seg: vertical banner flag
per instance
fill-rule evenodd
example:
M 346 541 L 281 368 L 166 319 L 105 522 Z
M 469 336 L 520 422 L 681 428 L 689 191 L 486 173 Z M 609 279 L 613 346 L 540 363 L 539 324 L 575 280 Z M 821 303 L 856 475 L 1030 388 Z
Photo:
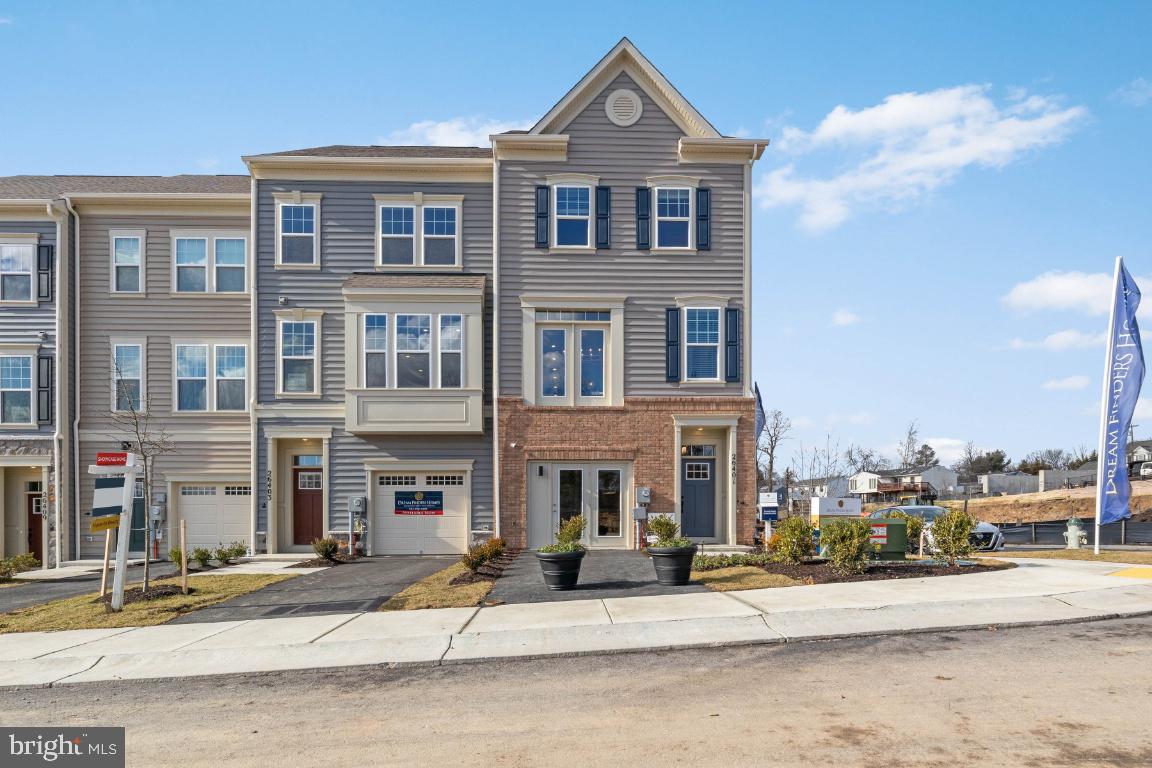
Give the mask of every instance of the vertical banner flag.
M 1141 293 L 1121 260 L 1117 259 L 1115 283 L 1113 292 L 1102 402 L 1097 501 L 1097 526 L 1115 522 L 1130 517 L 1129 507 L 1130 487 L 1128 476 L 1127 446 L 1129 429 L 1145 373 L 1144 359 L 1136 314 L 1140 303 Z
M 762 402 L 758 383 L 754 385 L 755 407 L 755 432 L 757 444 L 766 422 L 766 417 Z

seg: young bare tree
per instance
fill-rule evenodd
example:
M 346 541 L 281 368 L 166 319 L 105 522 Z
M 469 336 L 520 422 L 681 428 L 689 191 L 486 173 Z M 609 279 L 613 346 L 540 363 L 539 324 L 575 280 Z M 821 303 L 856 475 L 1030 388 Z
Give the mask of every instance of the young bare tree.
M 770 490 L 775 481 L 775 467 L 779 448 L 782 442 L 788 439 L 792 429 L 792 425 L 790 421 L 781 410 L 776 409 L 767 413 L 763 428 L 759 436 L 757 449 L 761 460 L 760 463 L 764 470 L 764 475 Z
M 917 420 L 912 420 L 907 427 L 905 435 L 898 447 L 898 461 L 901 468 L 911 467 L 915 465 L 916 460 L 920 445 Z
M 844 454 L 844 460 L 848 467 L 853 473 L 860 472 L 874 472 L 886 469 L 890 466 L 890 461 L 876 450 L 851 444 Z
M 825 486 L 834 478 L 841 476 L 843 472 L 839 442 L 834 443 L 830 434 L 826 434 L 824 447 L 807 448 L 802 442 L 792 460 L 792 474 L 800 480 L 826 479 Z M 811 498 L 811 486 L 805 486 L 801 491 L 800 501 L 805 501 Z
M 146 592 L 149 585 L 149 567 L 152 544 L 152 527 L 147 513 L 151 495 L 153 466 L 155 457 L 174 452 L 176 448 L 174 442 L 162 425 L 156 425 L 153 420 L 153 408 L 150 394 L 142 398 L 139 386 L 139 379 L 126 379 L 117 363 L 113 360 L 116 382 L 116 407 L 105 413 L 108 424 L 108 437 L 122 444 L 126 445 L 141 458 L 144 495 L 146 539 L 142 591 Z

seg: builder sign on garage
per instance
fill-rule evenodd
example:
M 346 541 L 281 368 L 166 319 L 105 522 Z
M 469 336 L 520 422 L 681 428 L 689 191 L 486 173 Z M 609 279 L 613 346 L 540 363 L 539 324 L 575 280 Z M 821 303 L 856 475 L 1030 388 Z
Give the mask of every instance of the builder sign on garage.
M 397 491 L 395 495 L 394 514 L 399 515 L 444 515 L 443 491 L 415 491 L 409 492 Z

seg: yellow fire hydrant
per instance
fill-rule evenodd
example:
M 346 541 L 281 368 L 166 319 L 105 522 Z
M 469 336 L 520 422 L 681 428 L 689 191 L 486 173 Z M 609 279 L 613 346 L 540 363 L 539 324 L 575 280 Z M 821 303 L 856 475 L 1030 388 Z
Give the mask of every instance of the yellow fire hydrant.
M 1074 517 L 1068 520 L 1067 529 L 1063 534 L 1066 542 L 1067 549 L 1078 549 L 1087 544 L 1087 535 L 1079 518 Z

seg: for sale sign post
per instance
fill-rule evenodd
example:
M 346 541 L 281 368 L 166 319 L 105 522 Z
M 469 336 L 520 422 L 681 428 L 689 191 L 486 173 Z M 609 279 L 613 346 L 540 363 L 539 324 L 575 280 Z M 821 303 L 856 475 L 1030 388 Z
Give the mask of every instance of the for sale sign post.
M 106 530 L 118 528 L 122 509 L 125 478 L 122 474 L 117 476 L 99 477 L 95 478 L 95 486 L 90 529 L 93 533 Z

